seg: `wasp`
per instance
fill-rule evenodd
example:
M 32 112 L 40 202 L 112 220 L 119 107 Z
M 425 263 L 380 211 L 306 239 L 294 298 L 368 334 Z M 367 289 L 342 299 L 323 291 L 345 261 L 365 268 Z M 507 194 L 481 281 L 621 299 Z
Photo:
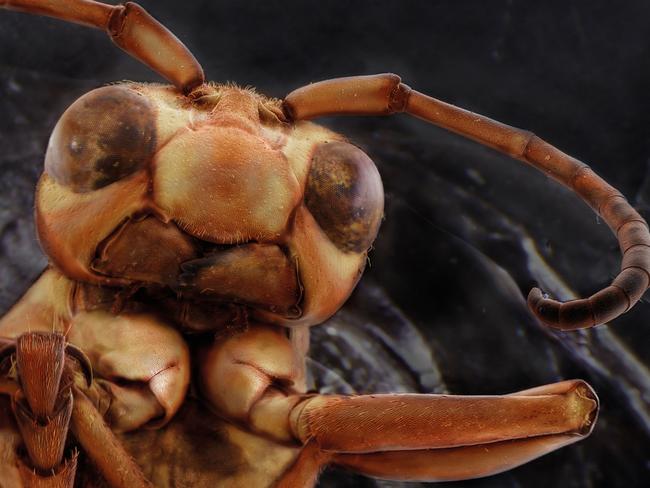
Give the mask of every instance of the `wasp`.
M 206 82 L 200 63 L 171 32 L 135 2 L 116 6 L 89 1 L 4 0 L 4 8 L 55 17 L 104 30 L 115 44 L 165 78 L 170 85 L 124 82 L 92 90 L 68 107 L 53 129 L 36 193 L 36 227 L 50 266 L 0 323 L 4 379 L 1 385 L 11 404 L 2 440 L 9 455 L 2 472 L 8 485 L 67 486 L 104 483 L 110 486 L 313 486 L 324 466 L 338 465 L 369 476 L 391 479 L 432 481 L 476 478 L 504 471 L 586 437 L 596 425 L 598 397 L 584 380 L 568 380 L 502 396 L 460 396 L 417 394 L 329 395 L 307 390 L 305 363 L 309 346 L 309 329 L 323 323 L 342 306 L 360 279 L 383 216 L 384 196 L 380 173 L 368 155 L 341 135 L 310 121 L 323 116 L 408 114 L 471 139 L 535 167 L 581 197 L 611 227 L 622 249 L 621 270 L 609 286 L 587 298 L 561 303 L 533 288 L 527 300 L 532 312 L 546 326 L 566 330 L 592 327 L 623 314 L 640 299 L 650 280 L 650 235 L 645 221 L 618 192 L 588 167 L 536 136 L 417 92 L 392 73 L 342 78 L 309 84 L 277 100 L 234 85 Z

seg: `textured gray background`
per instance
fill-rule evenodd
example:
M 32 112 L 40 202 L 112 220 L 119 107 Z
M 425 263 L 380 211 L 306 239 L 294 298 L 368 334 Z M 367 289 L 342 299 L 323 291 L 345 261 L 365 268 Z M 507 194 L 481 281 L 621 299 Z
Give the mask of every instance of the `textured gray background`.
M 327 325 L 314 330 L 314 369 L 318 382 L 332 389 L 356 388 L 360 391 L 448 391 L 465 394 L 503 393 L 578 376 L 592 382 L 602 399 L 601 417 L 592 438 L 501 476 L 452 485 L 472 487 L 562 486 L 577 487 L 650 485 L 650 308 L 645 302 L 609 326 L 578 334 L 553 334 L 540 328 L 526 311 L 523 297 L 536 282 L 560 298 L 590 294 L 608 283 L 619 268 L 617 245 L 608 230 L 576 197 L 523 165 L 406 116 L 389 118 L 341 119 L 324 121 L 367 150 L 383 174 L 387 197 L 386 217 L 364 281 L 350 303 Z M 411 1 L 230 1 L 140 2 L 184 40 L 204 66 L 209 79 L 255 85 L 261 92 L 280 97 L 302 84 L 330 77 L 393 71 L 418 90 L 536 133 L 589 164 L 621 190 L 647 218 L 650 199 L 648 175 L 650 100 L 649 90 L 650 4 L 637 0 L 616 7 L 604 0 L 582 2 L 462 1 L 419 2 Z M 0 11 L 0 310 L 6 310 L 26 289 L 45 264 L 33 234 L 32 195 L 50 130 L 65 107 L 87 90 L 118 79 L 159 81 L 155 75 L 119 51 L 101 33 L 51 20 Z M 377 486 L 374 481 L 330 470 L 321 486 Z

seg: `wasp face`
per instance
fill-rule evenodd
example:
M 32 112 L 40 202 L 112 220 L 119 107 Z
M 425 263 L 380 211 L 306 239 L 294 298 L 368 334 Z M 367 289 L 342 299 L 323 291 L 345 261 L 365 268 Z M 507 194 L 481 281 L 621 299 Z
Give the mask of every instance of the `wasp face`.
M 310 123 L 287 124 L 278 104 L 250 91 L 228 86 L 208 86 L 193 104 L 167 86 L 129 84 L 104 87 L 83 96 L 64 113 L 53 132 L 37 194 L 37 222 L 40 240 L 54 264 L 73 279 L 104 285 L 169 289 L 186 305 L 209 302 L 221 307 L 241 307 L 261 319 L 287 325 L 319 323 L 336 311 L 350 293 L 362 273 L 367 251 L 376 236 L 383 211 L 383 191 L 379 175 L 370 158 L 339 135 Z

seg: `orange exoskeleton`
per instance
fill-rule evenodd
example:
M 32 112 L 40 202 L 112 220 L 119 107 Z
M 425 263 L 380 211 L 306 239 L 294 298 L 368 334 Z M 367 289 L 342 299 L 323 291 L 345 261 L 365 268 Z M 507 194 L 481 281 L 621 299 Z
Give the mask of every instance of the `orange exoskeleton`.
M 39 239 L 51 265 L 0 322 L 2 391 L 12 396 L 2 414 L 0 484 L 15 486 L 254 486 L 313 487 L 322 468 L 330 463 L 378 478 L 431 481 L 474 478 L 501 472 L 586 437 L 595 426 L 598 398 L 585 381 L 569 380 L 502 396 L 456 396 L 416 394 L 322 395 L 307 391 L 305 366 L 310 328 L 324 322 L 342 306 L 359 280 L 383 216 L 383 187 L 373 160 L 344 137 L 308 120 L 324 115 L 382 115 L 405 112 L 475 140 L 535 166 L 580 195 L 616 232 L 623 255 L 622 270 L 610 286 L 586 299 L 560 304 L 534 289 L 528 298 L 532 312 L 546 325 L 563 329 L 590 327 L 611 320 L 633 306 L 649 286 L 650 238 L 646 223 L 618 192 L 586 166 L 530 134 L 417 93 L 392 74 L 335 79 L 302 87 L 278 101 L 232 85 L 205 83 L 201 67 L 184 45 L 137 4 L 112 6 L 87 0 L 3 0 L 4 8 L 47 15 L 106 30 L 115 43 L 162 75 L 173 85 L 123 83 L 97 88 L 68 107 L 52 133 L 36 195 L 36 220 Z

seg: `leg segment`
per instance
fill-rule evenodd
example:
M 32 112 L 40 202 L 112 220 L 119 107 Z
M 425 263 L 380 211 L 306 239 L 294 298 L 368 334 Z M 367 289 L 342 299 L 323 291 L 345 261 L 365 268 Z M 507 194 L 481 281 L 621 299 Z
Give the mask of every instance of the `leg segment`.
M 80 24 L 105 30 L 113 42 L 129 54 L 154 70 L 186 94 L 204 82 L 203 71 L 199 63 L 179 39 L 136 3 L 128 2 L 123 5 L 113 6 L 89 0 L 0 0 L 0 7 L 23 12 L 53 17 Z
M 591 432 L 597 411 L 597 399 L 587 384 L 580 381 L 566 381 L 502 397 L 459 397 L 439 395 L 387 395 L 344 397 L 314 397 L 297 406 L 291 414 L 291 424 L 300 439 L 307 439 L 307 446 L 315 444 L 322 450 L 320 457 L 314 454 L 302 461 L 300 457 L 287 476 L 304 473 L 310 468 L 318 472 L 324 464 L 331 462 L 370 476 L 394 480 L 435 481 L 468 479 L 492 475 L 518 466 L 566 445 L 576 442 Z
M 309 442 L 302 450 L 292 466 L 284 473 L 274 486 L 274 488 L 292 488 L 296 487 L 309 488 L 315 486 L 320 473 L 332 460 L 333 454 L 321 450 L 315 442 Z
M 573 435 L 551 435 L 538 437 L 456 448 L 407 451 L 394 451 L 365 454 L 336 454 L 331 462 L 365 475 L 385 479 L 405 481 L 426 481 L 430 482 L 464 480 L 494 475 L 519 466 L 557 449 L 576 442 L 582 437 Z
M 252 325 L 246 332 L 218 341 L 202 352 L 199 360 L 200 368 L 199 384 L 204 397 L 215 409 L 227 418 L 243 423 L 260 435 L 285 443 L 295 441 L 289 423 L 289 412 L 303 399 L 304 385 L 304 357 L 293 342 L 288 339 L 284 330 L 276 326 Z
M 69 382 L 62 379 L 65 357 L 65 341 L 63 336 L 56 334 L 28 333 L 19 337 L 15 347 L 18 382 L 21 388 L 12 396 L 12 407 L 27 453 L 20 461 L 19 468 L 25 486 L 73 487 L 75 477 L 77 456 L 73 451 L 65 461 L 65 449 L 73 402 Z
M 77 389 L 73 387 L 74 401 L 74 407 L 72 419 L 71 430 L 86 454 L 90 457 L 111 488 L 147 488 L 152 485 L 146 480 L 139 467 L 115 436 L 95 407 L 85 395 Z
M 443 481 L 467 479 L 487 476 L 511 469 L 583 438 L 593 427 L 597 410 L 597 399 L 589 387 L 581 381 L 567 381 L 499 397 L 458 397 L 438 395 L 382 395 L 349 397 L 319 396 L 308 399 L 294 408 L 290 416 L 292 428 L 298 438 L 307 443 L 294 464 L 278 482 L 277 488 L 310 485 L 324 466 L 335 463 L 366 475 L 387 479 L 413 481 Z
M 295 90 L 286 97 L 283 108 L 290 120 L 300 120 L 332 115 L 386 115 L 398 112 L 405 112 L 483 144 L 530 164 L 575 192 L 596 212 L 601 216 L 617 236 L 623 256 L 620 274 L 614 280 L 611 285 L 588 298 L 563 303 L 545 298 L 540 290 L 535 287 L 529 294 L 528 303 L 531 310 L 542 322 L 552 327 L 562 329 L 586 328 L 612 320 L 635 304 L 641 297 L 650 284 L 650 234 L 645 220 L 631 207 L 620 193 L 594 173 L 587 165 L 565 154 L 533 134 L 498 122 L 422 94 L 401 83 L 400 78 L 391 74 L 334 79 L 312 84 Z
M 492 443 L 501 441 L 559 434 L 582 436 L 590 434 L 597 411 L 597 398 L 588 385 L 581 381 L 566 381 L 533 390 L 532 396 L 526 393 L 504 396 L 463 396 L 395 394 L 352 396 L 317 396 L 306 400 L 292 410 L 290 418 L 293 434 L 304 443 L 313 440 L 325 451 L 357 453 L 448 448 Z

